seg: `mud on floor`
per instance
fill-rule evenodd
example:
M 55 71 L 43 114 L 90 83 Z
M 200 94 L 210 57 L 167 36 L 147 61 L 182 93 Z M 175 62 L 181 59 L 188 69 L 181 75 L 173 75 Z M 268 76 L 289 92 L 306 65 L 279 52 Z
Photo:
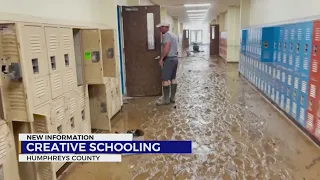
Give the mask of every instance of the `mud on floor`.
M 190 155 L 136 155 L 123 157 L 123 163 L 92 163 L 78 164 L 64 175 L 62 179 L 67 180 L 127 180 L 131 179 L 142 180 L 150 179 L 159 180 L 207 180 L 211 180 L 270 179 L 274 180 L 283 179 L 320 180 L 320 152 L 318 148 L 304 137 L 297 129 L 275 110 L 254 90 L 243 80 L 239 78 L 236 64 L 226 65 L 220 58 L 210 58 L 204 54 L 199 54 L 194 57 L 185 57 L 180 60 L 178 79 L 179 83 L 176 106 L 160 107 L 155 106 L 156 98 L 141 98 L 129 100 L 124 106 L 123 110 L 113 121 L 113 130 L 118 132 L 130 129 L 143 129 L 145 133 L 145 139 L 156 140 L 193 140 L 194 153 Z

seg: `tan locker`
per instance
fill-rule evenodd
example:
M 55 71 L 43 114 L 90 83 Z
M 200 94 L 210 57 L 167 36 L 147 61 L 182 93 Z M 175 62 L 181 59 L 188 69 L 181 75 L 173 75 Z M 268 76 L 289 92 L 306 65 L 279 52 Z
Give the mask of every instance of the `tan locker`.
M 67 117 L 66 112 L 67 107 L 65 101 L 65 97 L 63 96 L 54 100 L 52 104 L 51 119 L 51 123 L 53 128 L 52 129 L 52 133 L 62 133 L 66 130 L 63 130 L 63 125 L 65 122 Z
M 52 73 L 60 71 L 64 69 L 64 60 L 62 56 L 61 45 L 62 43 L 60 39 L 60 34 L 59 27 L 50 27 L 46 26 L 45 28 L 44 26 L 46 39 L 47 57 L 49 61 L 49 72 Z
M 102 52 L 103 66 L 104 76 L 107 77 L 116 77 L 117 72 L 116 59 L 114 53 L 114 49 L 115 44 L 114 37 L 115 33 L 113 29 L 110 29 L 106 30 L 101 30 L 101 42 Z
M 81 118 L 82 116 L 81 121 L 82 119 L 81 128 L 82 126 L 81 130 L 81 133 L 85 133 L 88 134 L 92 133 L 91 128 L 92 128 L 91 125 L 91 116 L 90 107 L 89 98 L 85 98 L 85 106 L 83 110 L 81 112 Z
M 65 100 L 67 108 L 66 111 L 66 119 L 64 124 L 65 128 L 63 128 L 63 131 L 66 133 L 77 133 L 77 118 L 79 118 L 80 117 L 79 112 L 80 114 L 79 109 L 77 106 L 79 106 L 80 98 L 77 93 L 77 90 L 73 90 L 75 91 L 70 91 L 70 92 L 65 94 Z
M 36 175 L 34 176 L 38 176 L 40 180 L 56 180 L 56 172 L 55 167 L 57 163 L 36 163 L 36 168 L 37 170 L 35 171 Z M 45 134 L 49 133 L 53 133 L 55 132 L 50 132 L 51 130 L 50 131 L 51 124 L 49 119 L 42 115 L 34 114 L 34 118 L 33 127 L 34 133 L 45 133 Z
M 65 71 L 59 71 L 57 72 L 52 73 L 48 76 L 50 76 L 51 90 L 52 95 L 52 99 L 54 99 L 60 96 L 64 93 L 65 89 L 64 88 L 64 82 L 63 82 L 65 78 L 63 72 Z
M 25 94 L 27 93 L 24 87 L 24 83 L 20 81 L 12 81 L 8 78 L 7 78 L 2 72 L 0 76 L 1 78 L 3 103 L 4 107 L 4 113 L 6 118 L 13 120 L 28 121 L 29 117 L 28 116 L 28 110 L 26 98 Z M 8 65 L 12 63 L 20 63 L 20 59 L 19 45 L 17 37 L 17 30 L 16 24 L 10 23 L 12 24 L 1 24 L 0 35 L 0 60 L 2 65 Z
M 91 125 L 93 129 L 110 130 L 111 130 L 111 123 L 110 121 L 111 111 L 110 104 L 111 106 L 110 100 L 111 102 L 111 93 L 106 91 L 107 86 L 105 85 L 107 84 L 102 84 L 100 85 L 89 85 L 88 89 L 89 93 L 90 109 Z
M 33 103 L 33 107 L 37 106 L 47 101 L 51 100 L 51 88 L 49 78 L 49 64 L 47 56 L 45 36 L 44 27 L 36 25 L 20 24 L 19 22 L 20 35 L 19 37 L 21 45 L 20 48 L 21 54 L 23 58 L 22 64 L 23 66 L 22 71 L 26 71 L 26 78 L 24 75 L 23 80 L 26 81 L 24 85 L 30 85 L 28 90 L 29 90 L 28 95 L 30 91 L 33 97 L 33 102 L 29 102 L 31 106 Z
M 81 32 L 82 50 L 83 54 L 84 74 L 85 80 L 87 84 L 105 84 L 107 80 L 105 79 L 108 77 L 114 77 L 116 73 L 116 62 L 114 54 L 114 30 L 109 30 L 87 29 L 82 29 Z
M 64 69 L 72 69 L 76 68 L 75 51 L 74 47 L 73 32 L 72 28 L 64 27 L 60 27 L 59 32 L 60 30 L 60 35 L 61 51 L 62 55 L 61 53 L 64 63 Z
M 75 90 L 77 88 L 77 84 L 76 69 L 74 68 L 70 69 L 68 69 L 63 71 L 63 75 L 64 81 L 63 79 L 64 92 L 66 93 L 70 91 Z
M 18 169 L 18 163 L 16 153 L 15 145 L 12 132 L 9 127 L 7 123 L 3 120 L 0 119 L 0 179 L 3 180 L 20 180 Z

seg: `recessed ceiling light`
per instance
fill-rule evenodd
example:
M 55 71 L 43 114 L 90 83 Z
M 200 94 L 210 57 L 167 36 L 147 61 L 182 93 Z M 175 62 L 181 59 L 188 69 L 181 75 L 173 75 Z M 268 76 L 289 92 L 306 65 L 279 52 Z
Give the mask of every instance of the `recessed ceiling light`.
M 195 12 L 207 12 L 207 10 L 188 10 L 186 11 L 190 13 Z
M 206 7 L 211 5 L 209 4 L 186 4 L 183 6 L 188 7 Z

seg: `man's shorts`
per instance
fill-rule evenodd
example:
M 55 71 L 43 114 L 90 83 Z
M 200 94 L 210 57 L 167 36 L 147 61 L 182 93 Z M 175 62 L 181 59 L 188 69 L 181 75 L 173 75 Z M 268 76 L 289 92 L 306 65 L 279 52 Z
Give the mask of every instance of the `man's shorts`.
M 171 80 L 176 79 L 176 75 L 178 66 L 178 58 L 176 57 L 168 57 L 166 58 L 165 58 L 162 70 L 162 81 L 167 81 Z

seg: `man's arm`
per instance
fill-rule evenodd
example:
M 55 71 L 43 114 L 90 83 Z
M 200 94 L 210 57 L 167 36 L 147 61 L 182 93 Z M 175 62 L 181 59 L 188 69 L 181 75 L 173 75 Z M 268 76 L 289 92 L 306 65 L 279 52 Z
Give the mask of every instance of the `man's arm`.
M 160 59 L 161 60 L 162 60 L 167 56 L 169 52 L 170 42 L 166 42 L 163 46 L 163 50 L 162 55 Z
M 168 55 L 170 46 L 170 36 L 167 32 L 165 35 L 164 33 L 163 40 L 163 45 L 162 54 L 160 60 L 161 61 L 163 61 L 166 56 Z

